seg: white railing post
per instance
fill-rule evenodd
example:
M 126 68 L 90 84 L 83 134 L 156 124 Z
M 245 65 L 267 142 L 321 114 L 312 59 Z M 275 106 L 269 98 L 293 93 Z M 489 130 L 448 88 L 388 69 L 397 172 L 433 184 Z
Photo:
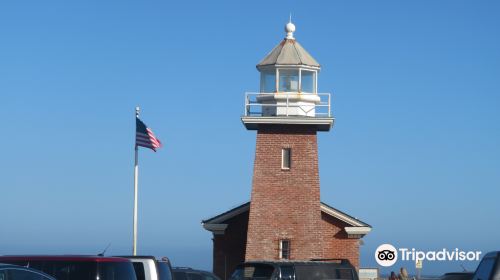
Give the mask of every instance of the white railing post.
M 331 96 L 332 95 L 328 94 L 328 117 L 331 117 Z
M 286 115 L 288 118 L 288 108 L 290 108 L 290 95 L 288 92 L 286 95 Z

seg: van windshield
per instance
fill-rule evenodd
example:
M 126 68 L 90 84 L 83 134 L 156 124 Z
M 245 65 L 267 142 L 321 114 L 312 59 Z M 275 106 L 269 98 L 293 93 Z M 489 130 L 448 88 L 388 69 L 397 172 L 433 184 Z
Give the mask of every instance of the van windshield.
M 252 279 L 259 280 L 264 280 L 271 279 L 274 271 L 274 267 L 270 265 L 262 264 L 247 264 L 242 266 L 237 267 L 231 277 L 231 280 L 248 280 Z

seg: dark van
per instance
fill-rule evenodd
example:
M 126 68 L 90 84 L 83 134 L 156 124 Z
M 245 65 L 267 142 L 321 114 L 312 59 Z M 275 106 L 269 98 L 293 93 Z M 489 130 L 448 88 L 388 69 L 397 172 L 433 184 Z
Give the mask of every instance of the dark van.
M 307 261 L 303 262 L 287 261 L 272 262 L 262 261 L 258 261 L 246 262 L 237 266 L 231 277 L 231 280 L 327 280 L 337 279 L 348 280 L 359 280 L 355 267 L 347 260 L 334 260 L 332 261 Z
M 60 256 L 0 256 L 0 263 L 6 263 L 29 267 L 39 270 L 59 280 L 137 280 L 132 263 L 128 259 L 122 258 L 94 256 L 76 256 L 62 255 Z

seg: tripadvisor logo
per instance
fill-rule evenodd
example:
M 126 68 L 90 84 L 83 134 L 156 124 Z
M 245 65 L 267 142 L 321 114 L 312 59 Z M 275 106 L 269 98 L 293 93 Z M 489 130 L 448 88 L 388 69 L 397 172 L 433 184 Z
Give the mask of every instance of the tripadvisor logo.
M 398 253 L 396 248 L 390 244 L 382 244 L 376 249 L 375 254 L 375 258 L 378 264 L 382 266 L 387 267 L 391 266 L 395 264 L 398 258 Z
M 421 261 L 479 261 L 480 259 L 481 251 L 464 251 L 457 248 L 450 250 L 443 248 L 442 250 L 434 251 L 421 251 L 414 248 L 410 249 L 406 248 L 402 248 L 396 249 L 392 244 L 381 244 L 375 251 L 375 258 L 378 264 L 382 266 L 387 267 L 394 265 L 399 258 L 402 261 L 414 261 L 412 262 Z

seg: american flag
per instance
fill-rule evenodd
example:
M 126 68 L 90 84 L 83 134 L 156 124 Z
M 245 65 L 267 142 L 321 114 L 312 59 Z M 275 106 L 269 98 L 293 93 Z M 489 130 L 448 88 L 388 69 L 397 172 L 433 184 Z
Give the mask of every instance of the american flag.
M 139 146 L 149 148 L 156 152 L 156 148 L 157 149 L 163 146 L 162 145 L 159 139 L 157 139 L 151 129 L 146 126 L 139 118 L 136 118 L 136 146 Z

